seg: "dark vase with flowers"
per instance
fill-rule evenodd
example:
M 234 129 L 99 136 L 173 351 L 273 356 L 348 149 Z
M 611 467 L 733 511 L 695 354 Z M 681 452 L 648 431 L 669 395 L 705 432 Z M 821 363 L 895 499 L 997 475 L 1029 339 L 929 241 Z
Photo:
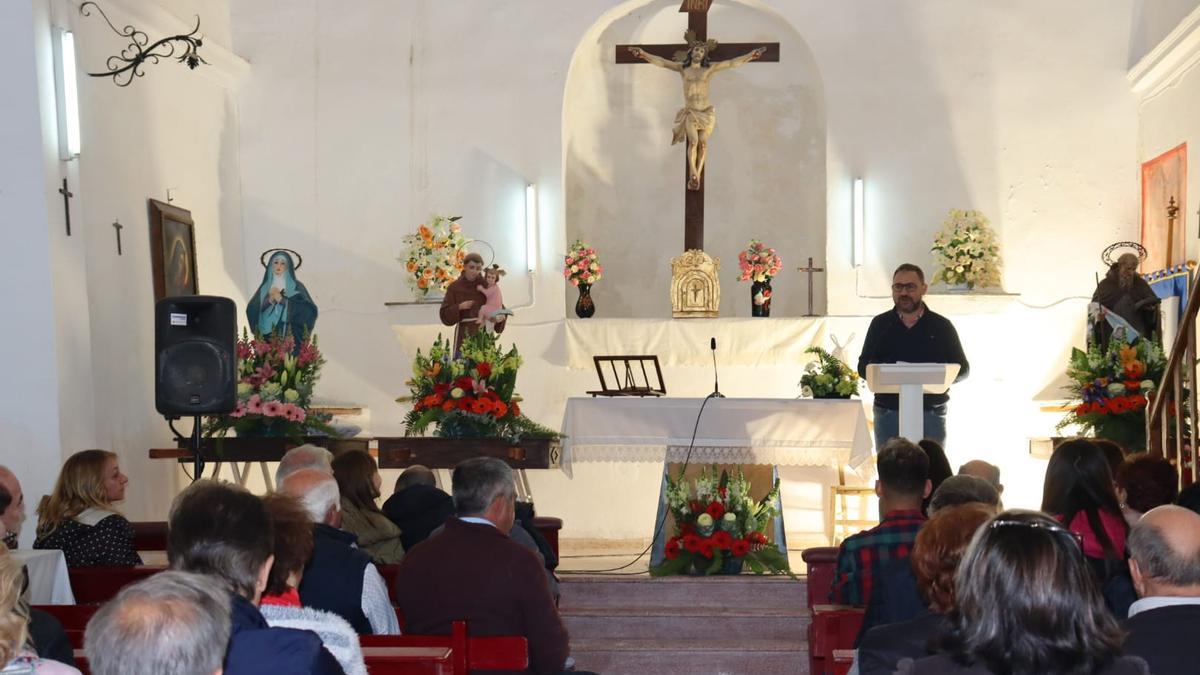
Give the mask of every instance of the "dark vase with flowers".
M 757 281 L 752 282 L 751 288 L 752 312 L 752 317 L 770 317 L 770 312 L 771 298 L 772 292 L 770 279 L 761 282 Z
M 578 317 L 582 319 L 591 318 L 595 313 L 595 306 L 592 298 L 590 294 L 590 284 L 580 283 L 578 286 L 579 295 L 575 307 L 575 312 Z

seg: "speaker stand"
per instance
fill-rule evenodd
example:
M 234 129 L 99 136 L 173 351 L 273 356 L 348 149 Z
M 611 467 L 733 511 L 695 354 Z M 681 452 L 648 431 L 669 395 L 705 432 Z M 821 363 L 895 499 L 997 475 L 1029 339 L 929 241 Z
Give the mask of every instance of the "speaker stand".
M 191 437 L 191 450 L 193 454 L 193 481 L 200 479 L 204 468 L 204 462 L 201 449 L 202 417 L 198 415 L 194 417 L 194 424 Z

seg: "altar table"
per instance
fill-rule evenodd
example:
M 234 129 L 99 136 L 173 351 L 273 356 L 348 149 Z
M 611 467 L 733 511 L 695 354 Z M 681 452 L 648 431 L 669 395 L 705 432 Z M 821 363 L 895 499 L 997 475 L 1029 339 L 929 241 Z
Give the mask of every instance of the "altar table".
M 665 491 L 668 463 L 772 465 L 777 479 L 779 465 L 850 467 L 856 469 L 870 463 L 872 444 L 862 401 L 821 399 L 675 398 L 631 399 L 578 397 L 567 400 L 562 427 L 563 443 L 562 469 L 570 476 L 572 462 L 661 462 L 664 467 L 650 564 L 663 562 L 666 533 L 657 528 L 666 515 Z M 787 556 L 781 500 L 773 538 L 782 555 Z
M 846 466 L 856 470 L 871 459 L 872 440 L 861 400 L 724 398 L 710 399 L 670 397 L 647 399 L 573 397 L 567 401 L 563 422 L 563 470 L 570 475 L 572 462 L 684 462 L 695 429 L 695 441 L 691 456 L 691 463 L 708 463 L 819 466 Z M 702 403 L 704 412 L 696 427 Z

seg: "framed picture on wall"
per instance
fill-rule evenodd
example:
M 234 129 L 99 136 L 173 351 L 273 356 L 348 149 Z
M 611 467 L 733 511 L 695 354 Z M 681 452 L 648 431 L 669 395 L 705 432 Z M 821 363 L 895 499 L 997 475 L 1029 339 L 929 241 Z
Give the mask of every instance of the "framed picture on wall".
M 1142 164 L 1141 175 L 1142 198 L 1141 203 L 1141 244 L 1147 249 L 1147 258 L 1142 264 L 1141 273 L 1149 273 L 1186 262 L 1186 245 L 1184 225 L 1186 212 L 1187 147 L 1184 143 Z M 1178 216 L 1172 225 L 1168 216 L 1168 206 L 1173 198 L 1178 210 Z
M 151 258 L 155 297 L 156 302 L 165 297 L 192 295 L 198 294 L 198 287 L 194 231 L 194 225 L 190 211 L 166 203 L 151 199 L 149 203 Z

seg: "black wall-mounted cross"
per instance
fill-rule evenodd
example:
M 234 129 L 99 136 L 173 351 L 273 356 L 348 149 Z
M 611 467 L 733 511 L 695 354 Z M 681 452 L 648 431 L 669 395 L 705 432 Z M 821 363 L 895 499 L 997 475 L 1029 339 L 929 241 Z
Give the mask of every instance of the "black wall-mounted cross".
M 69 191 L 67 178 L 62 178 L 62 187 L 58 191 L 64 198 L 65 219 L 66 231 L 67 236 L 71 236 L 70 200 L 74 195 Z
M 112 222 L 112 225 L 116 232 L 116 238 L 118 255 L 123 255 L 122 249 L 121 236 L 121 231 L 124 226 L 117 221 Z

